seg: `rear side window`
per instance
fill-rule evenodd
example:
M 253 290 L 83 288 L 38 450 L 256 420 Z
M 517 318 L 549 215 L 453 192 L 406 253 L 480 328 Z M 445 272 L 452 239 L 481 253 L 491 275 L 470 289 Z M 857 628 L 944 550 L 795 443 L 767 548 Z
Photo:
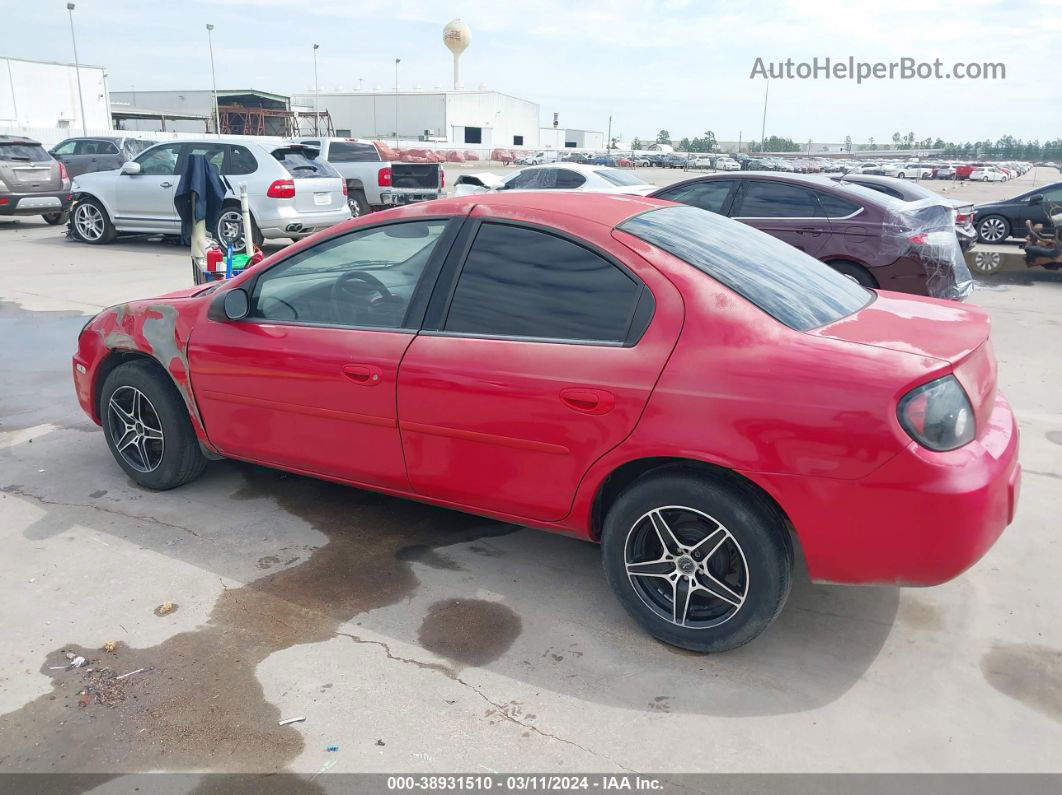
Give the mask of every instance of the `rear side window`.
M 666 207 L 637 216 L 621 224 L 618 228 L 652 244 L 685 261 L 738 293 L 765 312 L 791 328 L 804 331 L 831 323 L 864 307 L 872 300 L 873 293 L 792 246 L 744 224 L 692 207 Z
M 381 159 L 374 145 L 370 143 L 365 143 L 334 141 L 329 146 L 328 158 L 329 162 L 377 162 Z
M 745 184 L 744 191 L 740 199 L 740 206 L 734 214 L 739 217 L 754 218 L 804 218 L 821 217 L 822 213 L 813 191 L 798 186 L 762 181 L 750 181 Z
M 582 186 L 586 181 L 584 176 L 577 172 L 567 169 L 553 169 L 555 176 L 555 181 L 552 187 L 559 189 L 576 189 Z
M 223 173 L 231 175 L 242 175 L 254 173 L 257 169 L 257 162 L 252 153 L 246 147 L 238 145 L 228 145 L 228 157 Z
M 638 186 L 646 184 L 643 180 L 631 174 L 613 168 L 595 169 L 595 174 L 613 185 L 620 186 Z
M 37 144 L 0 142 L 0 160 L 17 161 L 42 162 L 52 159 L 42 146 Z
M 281 163 L 293 178 L 332 178 L 340 175 L 325 161 L 313 156 L 315 151 L 302 147 L 297 148 L 283 148 L 272 151 L 272 156 Z
M 827 217 L 834 218 L 843 218 L 852 215 L 861 209 L 860 205 L 854 203 L 826 193 L 817 192 L 817 197 L 821 206 Z
M 625 341 L 642 292 L 642 285 L 603 257 L 571 241 L 533 229 L 486 222 L 480 228 L 460 273 L 445 325 L 447 331 L 477 335 L 614 343 Z
M 726 199 L 735 183 L 731 180 L 713 180 L 711 181 L 697 182 L 677 187 L 660 193 L 654 194 L 656 198 L 664 199 L 700 208 L 714 213 L 723 214 Z

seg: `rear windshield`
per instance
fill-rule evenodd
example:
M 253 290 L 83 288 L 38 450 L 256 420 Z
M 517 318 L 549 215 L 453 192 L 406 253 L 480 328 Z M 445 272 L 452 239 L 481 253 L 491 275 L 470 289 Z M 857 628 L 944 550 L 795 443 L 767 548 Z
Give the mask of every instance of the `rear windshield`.
M 39 162 L 51 160 L 51 156 L 46 152 L 42 146 L 38 144 L 16 143 L 0 142 L 0 160 Z
M 273 151 L 272 156 L 279 161 L 293 178 L 332 178 L 339 177 L 338 172 L 325 161 L 318 158 L 318 152 L 314 149 L 303 147 L 281 148 Z
M 804 331 L 831 323 L 863 308 L 873 299 L 873 293 L 792 246 L 744 224 L 694 206 L 660 208 L 629 219 L 617 228 L 652 244 L 687 262 L 735 291 L 773 317 L 793 329 Z
M 643 180 L 633 175 L 616 169 L 607 168 L 605 169 L 597 169 L 595 173 L 613 185 L 620 186 L 634 186 L 646 184 Z

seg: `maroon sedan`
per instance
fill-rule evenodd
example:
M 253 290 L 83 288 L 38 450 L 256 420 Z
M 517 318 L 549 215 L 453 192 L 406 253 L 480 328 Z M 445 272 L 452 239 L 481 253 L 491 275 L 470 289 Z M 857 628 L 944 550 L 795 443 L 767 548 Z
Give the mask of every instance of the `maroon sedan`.
M 867 287 L 962 301 L 972 290 L 972 280 L 955 233 L 954 211 L 942 198 L 907 203 L 866 188 L 812 175 L 747 172 L 704 176 L 670 185 L 649 195 L 697 207 L 742 221 L 790 244 Z

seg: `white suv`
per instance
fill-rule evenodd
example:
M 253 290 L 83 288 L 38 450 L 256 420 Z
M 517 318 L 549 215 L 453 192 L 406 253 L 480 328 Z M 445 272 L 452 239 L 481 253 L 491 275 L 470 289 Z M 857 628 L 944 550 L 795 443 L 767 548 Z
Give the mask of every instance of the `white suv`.
M 204 154 L 219 170 L 231 191 L 212 235 L 221 243 L 242 246 L 243 232 L 238 197 L 239 183 L 247 182 L 254 243 L 260 245 L 264 238 L 299 238 L 351 218 L 343 179 L 326 161 L 317 158 L 318 150 L 298 144 L 257 142 L 245 139 L 213 139 L 198 141 L 171 141 L 150 147 L 117 170 L 90 173 L 77 176 L 72 185 L 75 201 L 70 224 L 74 238 L 96 244 L 113 242 L 118 233 L 180 234 L 180 221 L 173 202 L 183 160 L 193 154 Z

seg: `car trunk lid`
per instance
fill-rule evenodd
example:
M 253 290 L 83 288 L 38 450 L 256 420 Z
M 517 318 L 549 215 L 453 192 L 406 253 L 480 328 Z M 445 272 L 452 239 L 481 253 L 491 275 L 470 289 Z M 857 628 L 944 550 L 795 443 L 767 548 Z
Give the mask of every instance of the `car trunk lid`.
M 62 190 L 62 185 L 58 163 L 36 142 L 16 140 L 17 141 L 0 141 L 0 178 L 13 192 L 46 192 Z
M 398 189 L 438 190 L 440 186 L 440 166 L 436 163 L 427 164 L 419 163 L 392 162 L 391 166 L 392 178 L 392 187 Z
M 327 212 L 344 207 L 345 200 L 342 194 L 343 180 L 339 175 L 327 162 L 319 157 L 320 152 L 319 148 L 298 144 L 277 148 L 270 153 L 282 165 L 291 177 L 294 185 L 294 207 L 301 213 Z
M 938 377 L 952 372 L 965 390 L 973 406 L 980 428 L 985 426 L 995 398 L 996 382 L 996 362 L 990 340 L 990 318 L 984 310 L 947 301 L 883 292 L 878 292 L 874 301 L 856 313 L 807 333 L 817 336 L 911 354 L 935 361 L 940 365 Z

